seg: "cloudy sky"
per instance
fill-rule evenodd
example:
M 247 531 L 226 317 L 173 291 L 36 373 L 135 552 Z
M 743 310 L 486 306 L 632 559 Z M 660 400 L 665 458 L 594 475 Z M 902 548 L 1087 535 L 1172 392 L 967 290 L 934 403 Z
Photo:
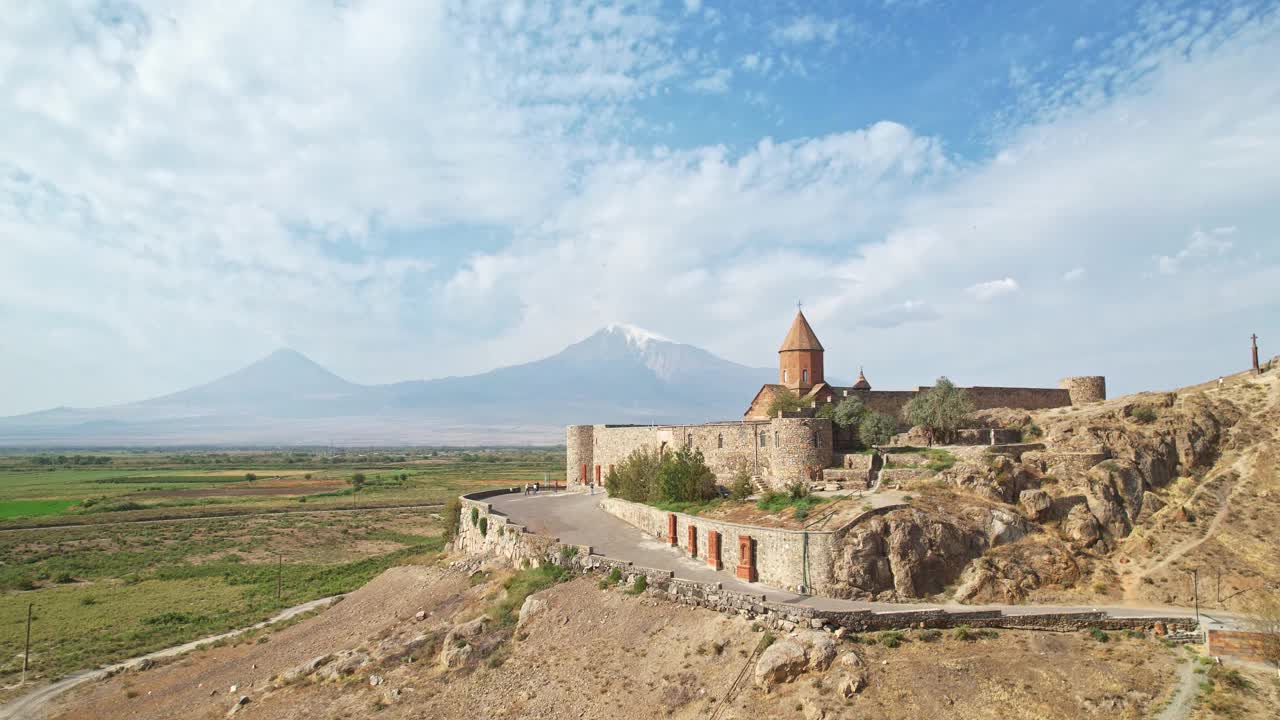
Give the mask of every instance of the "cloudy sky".
M 770 367 L 799 298 L 828 350 L 828 373 L 852 378 L 861 364 L 877 388 L 911 387 L 945 373 L 962 384 L 1054 384 L 1064 374 L 1107 374 L 1113 392 L 1180 385 L 1243 368 L 1252 331 L 1268 354 L 1280 351 L 1280 21 L 1275 3 L 971 2 L 868 0 L 861 2 L 460 2 L 352 0 L 49 1 L 13 3 L 0 23 L 0 414 L 135 400 L 202 382 L 289 345 L 356 382 L 381 382 L 475 372 L 547 355 L 613 321 L 629 322 L 746 364 Z

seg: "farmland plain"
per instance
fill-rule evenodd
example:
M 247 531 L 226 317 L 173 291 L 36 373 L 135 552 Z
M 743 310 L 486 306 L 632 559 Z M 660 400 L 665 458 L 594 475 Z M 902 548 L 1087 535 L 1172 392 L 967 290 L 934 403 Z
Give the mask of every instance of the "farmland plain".
M 447 498 L 467 490 L 563 478 L 563 452 L 558 450 L 445 450 L 404 451 L 141 453 L 90 456 L 96 463 L 75 455 L 0 455 L 0 666 L 1 702 L 16 691 L 29 606 L 33 615 L 29 680 L 48 679 L 260 621 L 282 608 L 355 589 L 391 565 L 427 561 L 442 547 L 440 507 Z

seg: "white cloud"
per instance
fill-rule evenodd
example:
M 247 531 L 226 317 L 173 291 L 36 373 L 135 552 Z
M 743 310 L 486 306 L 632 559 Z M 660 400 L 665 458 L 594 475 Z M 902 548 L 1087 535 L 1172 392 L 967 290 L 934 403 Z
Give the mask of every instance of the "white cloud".
M 691 13 L 696 13 L 702 8 L 702 0 L 684 0 L 684 4 L 686 12 Z
M 1026 103 L 991 147 L 994 162 L 949 157 L 944 142 L 891 120 L 807 137 L 758 140 L 742 150 L 713 144 L 655 149 L 629 139 L 636 102 L 697 81 L 664 18 L 645 10 L 596 10 L 570 1 L 555 13 L 540 4 L 494 7 L 411 2 L 338 8 L 300 1 L 256 5 L 252 15 L 223 4 L 143 7 L 150 21 L 100 25 L 85 11 L 72 24 L 40 2 L 22 5 L 0 30 L 0 318 L 21 351 L 0 356 L 7 385 L 0 412 L 133 399 L 204 380 L 281 344 L 295 345 L 360 381 L 471 372 L 538 357 L 615 319 L 637 323 L 755 365 L 767 365 L 798 294 L 823 339 L 832 366 L 879 365 L 885 387 L 913 385 L 945 372 L 917 354 L 922 326 L 957 365 L 991 347 L 1011 347 L 1059 317 L 1058 331 L 1035 344 L 1053 363 L 1082 362 L 1073 348 L 1119 346 L 1140 325 L 1153 343 L 1162 324 L 1261 307 L 1280 272 L 1274 246 L 1274 187 L 1280 187 L 1279 20 L 1268 16 L 1220 30 L 1196 24 L 1151 34 L 1151 45 L 1096 48 L 1111 71 L 1075 71 L 1060 83 L 1029 82 Z M 1202 272 L 1152 278 L 1149 294 L 1135 293 L 1128 279 L 1158 256 L 1181 268 L 1212 259 Z M 803 72 L 803 57 L 789 52 L 742 56 L 742 70 Z M 1091 297 L 1060 300 L 1059 271 L 1088 261 Z M 1050 373 L 1079 371 L 1010 351 L 1008 359 L 953 369 L 991 372 L 995 362 Z M 992 308 L 972 301 L 1016 290 L 1019 301 L 998 306 L 1009 322 L 990 323 Z M 1175 253 L 1169 242 L 1195 227 L 1214 227 Z M 1113 352 L 1090 359 L 1109 374 L 1129 356 Z M 1214 274 L 1247 249 L 1228 284 Z M 815 28 L 793 35 L 825 43 L 830 31 Z M 470 250 L 459 237 L 468 232 L 486 237 Z
M 1070 270 L 1069 270 L 1062 275 L 1062 280 L 1069 282 L 1074 282 L 1079 280 L 1084 277 L 1086 272 L 1083 267 L 1076 267 Z
M 728 92 L 733 74 L 731 70 L 724 68 L 720 68 L 708 75 L 695 80 L 692 84 L 693 88 L 701 92 L 712 94 L 722 94 Z
M 1192 232 L 1190 241 L 1174 256 L 1162 255 L 1156 258 L 1157 267 L 1160 273 L 1168 275 L 1175 274 L 1188 263 L 1224 255 L 1232 248 L 1233 244 L 1230 240 L 1222 239 L 1236 232 L 1234 227 L 1221 227 L 1209 232 L 1196 229 Z
M 796 17 L 774 27 L 771 33 L 772 39 L 776 42 L 784 44 L 806 44 L 818 41 L 827 44 L 832 44 L 846 28 L 844 21 L 837 19 L 826 19 L 810 14 Z
M 1019 287 L 1017 282 L 1011 277 L 978 283 L 966 288 L 966 292 L 979 301 L 985 301 L 1017 291 Z

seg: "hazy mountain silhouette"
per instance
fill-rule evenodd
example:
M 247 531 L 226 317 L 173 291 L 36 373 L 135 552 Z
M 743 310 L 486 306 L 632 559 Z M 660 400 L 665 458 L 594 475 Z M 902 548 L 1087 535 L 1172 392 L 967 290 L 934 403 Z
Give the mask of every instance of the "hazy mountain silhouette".
M 694 346 L 676 343 L 629 325 L 611 325 L 547 358 L 474 375 L 368 386 L 347 381 L 294 350 L 281 349 L 242 369 L 208 383 L 168 395 L 124 405 L 89 409 L 62 408 L 0 419 L 0 445 L 407 444 L 516 444 L 563 441 L 563 425 L 573 423 L 629 422 L 636 423 L 693 422 L 739 418 L 761 383 L 775 380 L 776 370 L 737 365 Z

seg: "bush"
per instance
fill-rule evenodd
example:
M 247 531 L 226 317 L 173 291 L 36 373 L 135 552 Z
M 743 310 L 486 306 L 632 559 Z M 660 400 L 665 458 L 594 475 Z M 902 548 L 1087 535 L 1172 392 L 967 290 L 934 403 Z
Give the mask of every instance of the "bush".
M 456 496 L 452 496 L 446 501 L 443 512 L 444 527 L 443 532 L 443 538 L 446 543 L 450 543 L 457 537 L 459 529 L 461 514 L 461 500 Z
M 919 639 L 924 642 L 934 642 L 941 639 L 942 635 L 941 631 L 934 629 L 926 629 L 921 631 L 917 634 Z
M 860 443 L 864 446 L 882 445 L 888 442 L 897 431 L 897 423 L 890 416 L 868 410 L 864 415 L 858 425 L 858 434 Z
M 490 618 L 504 625 L 513 625 L 518 617 L 519 610 L 528 596 L 553 586 L 567 578 L 570 573 L 561 566 L 548 564 L 535 568 L 523 570 L 517 573 L 503 583 L 506 593 L 488 612 Z
M 1025 442 L 1033 441 L 1042 437 L 1043 433 L 1042 429 L 1037 425 L 1033 423 L 1029 423 L 1021 428 L 1021 439 Z
M 257 480 L 257 474 L 249 472 L 244 475 L 244 479 L 248 482 L 253 482 Z
M 643 575 L 638 575 L 633 583 L 632 588 L 627 591 L 630 595 L 639 595 L 643 593 L 647 590 L 647 576 Z
M 751 481 L 751 474 L 744 463 L 739 465 L 733 476 L 730 487 L 730 495 L 732 499 L 740 501 L 748 498 L 754 491 Z
M 487 517 L 482 517 L 479 521 L 478 527 L 480 532 L 482 536 L 487 536 L 488 525 L 488 521 Z
M 803 409 L 806 405 L 801 398 L 794 392 L 785 389 L 776 391 L 765 412 L 771 417 L 776 417 L 781 412 L 795 412 Z
M 904 639 L 903 632 L 895 630 L 881 632 L 878 637 L 880 643 L 888 648 L 898 648 Z
M 787 494 L 791 500 L 798 500 L 809 496 L 810 492 L 808 484 L 802 480 L 797 480 L 787 485 Z
M 1131 417 L 1137 422 L 1145 424 L 1153 422 L 1157 419 L 1157 413 L 1154 407 L 1146 405 L 1134 407 L 1131 413 Z
M 607 589 L 617 585 L 622 581 L 622 573 L 619 567 L 614 567 L 605 578 L 601 580 L 599 585 L 601 589 Z
M 774 643 L 776 640 L 775 636 L 770 631 L 765 631 L 760 640 L 757 647 L 758 651 L 762 652 Z
M 1098 628 L 1091 628 L 1086 631 L 1092 638 L 1101 643 L 1105 643 L 1109 641 L 1110 638 L 1107 632 Z
M 956 640 L 967 641 L 971 641 L 975 639 L 975 637 L 967 625 L 961 625 L 953 630 L 953 636 Z
M 685 447 L 673 453 L 661 454 L 644 448 L 638 449 L 611 470 L 605 482 L 610 495 L 634 502 L 656 503 L 681 503 L 706 501 L 718 497 L 714 474 L 706 464 L 702 451 Z
M 364 486 L 366 482 L 366 476 L 361 471 L 353 474 L 349 481 L 352 487 L 358 490 Z
M 479 511 L 477 507 L 472 507 L 470 513 L 470 517 L 473 527 L 477 527 L 479 520 Z

